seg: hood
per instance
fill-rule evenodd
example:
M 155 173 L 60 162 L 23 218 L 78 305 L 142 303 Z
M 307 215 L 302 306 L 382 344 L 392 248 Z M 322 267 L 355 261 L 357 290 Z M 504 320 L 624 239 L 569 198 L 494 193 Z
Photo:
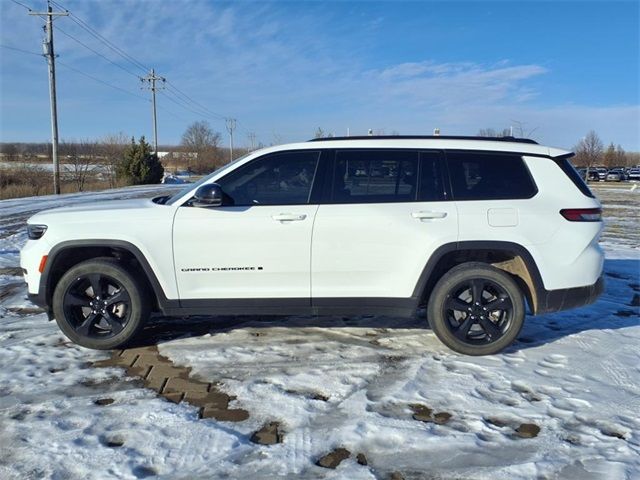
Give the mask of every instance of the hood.
M 129 200 L 109 200 L 80 204 L 82 205 L 55 208 L 43 211 L 38 213 L 29 219 L 28 223 L 37 223 L 51 216 L 89 212 L 122 211 L 138 210 L 151 208 L 159 206 L 150 199 L 131 199 Z

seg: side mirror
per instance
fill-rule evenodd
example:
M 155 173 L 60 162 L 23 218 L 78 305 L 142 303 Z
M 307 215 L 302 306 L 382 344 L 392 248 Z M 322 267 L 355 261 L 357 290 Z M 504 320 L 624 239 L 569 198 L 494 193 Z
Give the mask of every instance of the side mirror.
M 219 184 L 215 183 L 201 185 L 196 191 L 194 196 L 194 200 L 192 204 L 195 207 L 217 207 L 222 205 L 223 201 L 223 194 L 222 189 Z

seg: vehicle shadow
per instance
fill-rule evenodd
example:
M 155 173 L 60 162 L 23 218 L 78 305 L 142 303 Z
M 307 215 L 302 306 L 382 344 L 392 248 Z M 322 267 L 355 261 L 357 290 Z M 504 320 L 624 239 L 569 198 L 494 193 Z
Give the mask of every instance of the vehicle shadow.
M 634 305 L 640 298 L 640 260 L 614 259 L 605 261 L 606 290 L 599 300 L 592 305 L 578 309 L 533 317 L 529 315 L 517 340 L 505 352 L 512 352 L 532 348 L 589 330 L 618 329 L 640 325 L 640 306 Z M 185 318 L 157 316 L 152 318 L 131 343 L 129 347 L 154 345 L 181 338 L 214 335 L 240 329 L 300 328 L 309 327 L 333 329 L 340 328 L 361 329 L 363 338 L 370 329 L 383 329 L 386 337 L 394 337 L 394 330 L 403 330 L 402 336 L 406 335 L 406 329 L 432 336 L 423 310 L 412 318 L 402 318 L 370 315 L 360 316 L 200 316 Z

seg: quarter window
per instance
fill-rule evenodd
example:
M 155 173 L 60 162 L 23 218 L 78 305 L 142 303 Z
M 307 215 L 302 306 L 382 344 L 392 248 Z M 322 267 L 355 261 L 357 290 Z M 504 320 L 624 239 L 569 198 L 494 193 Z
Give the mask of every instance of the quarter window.
M 471 153 L 458 153 L 448 152 L 447 157 L 454 199 L 459 200 L 528 199 L 537 194 L 537 189 L 521 156 L 509 154 Z
M 374 203 L 415 201 L 416 196 L 417 180 L 418 153 L 414 151 L 364 150 L 337 151 L 333 190 L 333 201 L 339 203 Z
M 224 205 L 244 206 L 261 205 L 281 205 L 308 204 L 318 163 L 319 151 L 301 151 L 272 154 L 258 159 L 230 173 L 219 181 L 225 196 Z

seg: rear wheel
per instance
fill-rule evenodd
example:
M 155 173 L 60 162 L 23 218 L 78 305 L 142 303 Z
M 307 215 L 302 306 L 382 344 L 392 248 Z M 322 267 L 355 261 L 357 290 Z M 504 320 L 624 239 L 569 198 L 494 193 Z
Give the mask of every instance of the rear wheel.
M 149 304 L 144 289 L 138 280 L 115 260 L 108 258 L 85 261 L 73 267 L 58 281 L 53 297 L 53 312 L 60 329 L 74 342 L 86 347 L 96 349 L 111 349 L 123 346 L 132 339 L 149 316 Z
M 453 350 L 468 355 L 484 355 L 497 353 L 511 344 L 516 338 L 524 324 L 525 310 L 523 294 L 514 280 L 508 273 L 486 264 L 477 262 L 471 262 L 455 266 L 439 280 L 431 294 L 427 312 L 428 320 L 434 332 L 443 343 Z

